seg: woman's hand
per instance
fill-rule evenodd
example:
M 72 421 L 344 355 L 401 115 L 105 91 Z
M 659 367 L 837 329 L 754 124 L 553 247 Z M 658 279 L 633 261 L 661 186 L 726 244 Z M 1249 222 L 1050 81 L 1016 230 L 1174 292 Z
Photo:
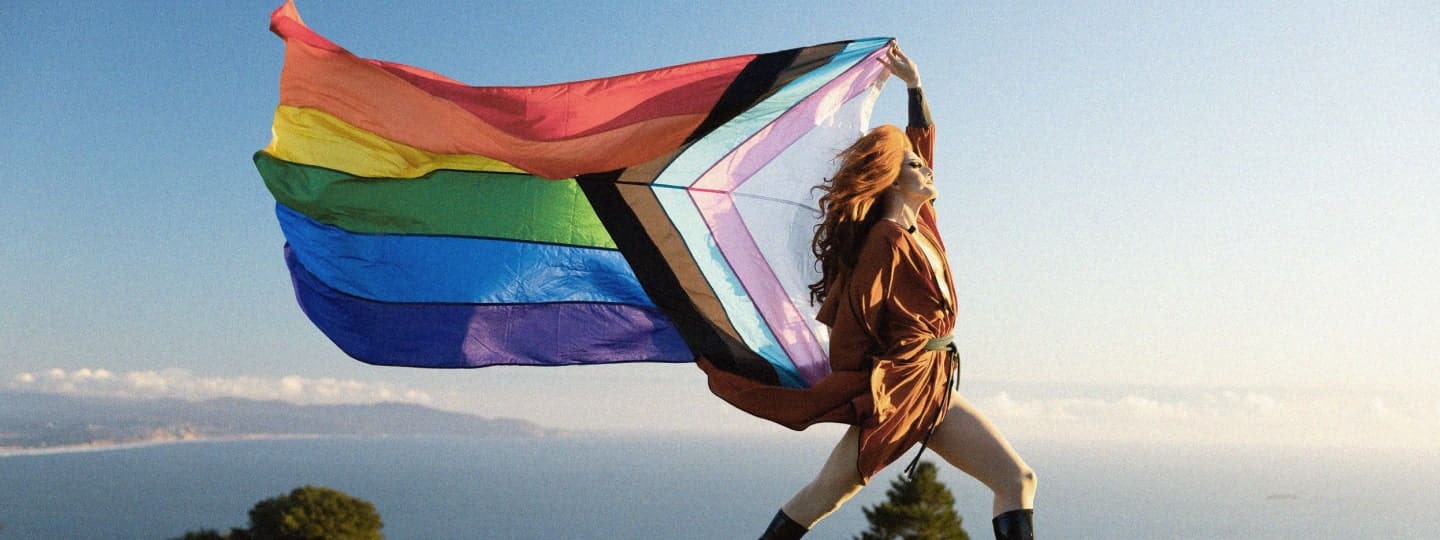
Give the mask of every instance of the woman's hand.
M 905 82 L 908 88 L 918 88 L 922 85 L 917 67 L 913 61 L 900 50 L 898 44 L 892 44 L 887 53 L 877 59 L 895 76 Z

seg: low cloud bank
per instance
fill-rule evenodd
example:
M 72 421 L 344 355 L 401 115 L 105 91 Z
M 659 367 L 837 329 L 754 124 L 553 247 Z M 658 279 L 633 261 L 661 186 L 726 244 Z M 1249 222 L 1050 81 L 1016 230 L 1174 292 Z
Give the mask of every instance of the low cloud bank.
M 430 405 L 434 400 L 427 392 L 386 384 L 334 378 L 310 378 L 293 375 L 278 377 L 203 377 L 183 369 L 114 372 L 101 368 L 86 368 L 67 370 L 57 368 L 41 372 L 26 372 L 14 376 L 7 386 L 13 390 L 47 392 L 73 395 L 136 398 L 178 398 L 194 400 L 228 397 L 262 400 L 279 400 L 302 404 L 321 404 L 403 402 Z
M 1286 446 L 1410 447 L 1440 447 L 1440 401 L 1433 396 L 1387 396 L 1349 392 L 1174 391 L 1168 389 L 1106 397 L 1014 397 L 1006 390 L 969 398 L 1011 437 L 1074 440 L 1156 442 Z
M 1035 440 L 1148 444 L 1221 444 L 1299 447 L 1402 448 L 1440 448 L 1440 398 L 1433 392 L 1374 392 L 1331 390 L 1153 388 L 1149 387 L 1102 387 L 1006 384 L 993 381 L 972 381 L 965 387 L 964 395 L 1012 441 Z M 551 371 L 540 377 L 525 371 L 467 379 L 461 389 L 440 385 L 429 392 L 392 384 L 332 378 L 282 377 L 204 377 L 182 369 L 118 372 L 92 368 L 21 373 L 2 383 L 14 390 L 111 397 L 204 399 L 230 397 L 312 404 L 407 402 L 486 415 L 522 418 L 557 428 L 575 430 L 784 435 L 790 431 L 737 410 L 710 394 L 700 371 L 670 370 L 671 378 L 645 377 L 645 368 L 618 366 L 598 383 L 591 373 L 556 378 Z M 830 426 L 808 430 L 829 435 Z

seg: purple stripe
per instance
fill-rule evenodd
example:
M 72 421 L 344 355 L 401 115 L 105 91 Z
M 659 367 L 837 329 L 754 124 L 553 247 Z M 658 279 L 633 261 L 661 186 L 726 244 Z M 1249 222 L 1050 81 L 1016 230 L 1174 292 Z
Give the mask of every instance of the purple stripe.
M 657 310 L 617 304 L 573 303 L 483 305 L 467 304 L 382 303 L 358 298 L 331 289 L 300 265 L 287 244 L 285 256 L 299 304 L 312 322 L 344 352 L 362 362 L 384 365 L 441 368 L 464 368 L 497 365 L 558 365 L 636 362 L 692 362 L 694 357 L 668 319 Z
M 731 194 L 691 191 L 691 197 L 710 230 L 717 246 L 755 306 L 803 379 L 812 386 L 829 373 L 828 359 L 801 313 L 791 300 L 758 248 L 735 206 Z

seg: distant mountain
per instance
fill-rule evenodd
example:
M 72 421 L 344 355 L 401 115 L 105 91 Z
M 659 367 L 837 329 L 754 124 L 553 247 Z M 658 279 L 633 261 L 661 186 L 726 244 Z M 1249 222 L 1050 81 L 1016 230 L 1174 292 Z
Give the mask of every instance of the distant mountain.
M 418 405 L 399 403 L 360 405 L 299 405 L 278 401 L 260 401 L 232 398 L 192 401 L 177 399 L 137 399 L 78 397 L 46 393 L 0 392 L 0 450 L 37 449 L 84 446 L 93 447 L 121 444 L 244 437 L 334 435 L 375 436 L 454 435 L 493 437 L 541 437 L 553 432 L 526 420 L 485 417 L 437 410 Z

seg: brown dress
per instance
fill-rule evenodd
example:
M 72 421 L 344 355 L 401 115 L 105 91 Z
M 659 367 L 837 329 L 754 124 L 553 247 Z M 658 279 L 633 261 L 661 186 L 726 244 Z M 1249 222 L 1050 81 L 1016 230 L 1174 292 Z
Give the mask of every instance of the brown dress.
M 715 394 L 741 409 L 798 431 L 819 422 L 847 423 L 861 428 L 857 469 L 865 482 L 921 440 L 943 419 L 954 362 L 945 350 L 924 350 L 928 340 L 950 334 L 955 322 L 953 281 L 937 231 L 933 206 L 924 204 L 913 232 L 890 220 L 879 220 L 868 233 L 853 272 L 836 280 L 816 318 L 831 328 L 829 363 L 832 372 L 810 388 L 800 389 L 766 385 L 717 368 L 703 358 L 698 360 Z M 932 163 L 934 127 L 928 123 L 928 114 L 915 115 L 917 107 L 924 113 L 923 98 L 911 91 L 911 124 L 905 129 L 917 154 Z M 921 242 L 929 240 L 941 265 L 936 269 Z

